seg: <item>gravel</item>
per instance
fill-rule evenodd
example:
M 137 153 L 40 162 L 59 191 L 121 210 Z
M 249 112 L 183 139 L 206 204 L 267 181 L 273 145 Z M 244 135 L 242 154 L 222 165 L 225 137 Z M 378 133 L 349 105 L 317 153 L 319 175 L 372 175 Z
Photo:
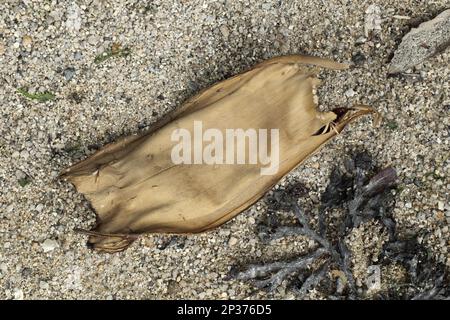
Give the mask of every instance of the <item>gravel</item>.
M 280 186 L 300 181 L 308 188 L 308 195 L 300 200 L 301 207 L 314 218 L 335 159 L 356 148 L 367 149 L 381 167 L 392 165 L 399 173 L 399 187 L 395 192 L 394 217 L 402 234 L 420 234 L 423 243 L 435 258 L 450 266 L 448 225 L 450 221 L 449 172 L 450 85 L 449 50 L 427 60 L 413 68 L 410 73 L 387 77 L 388 64 L 403 35 L 413 26 L 431 18 L 448 6 L 448 1 L 419 2 L 411 0 L 357 1 L 196 1 L 73 1 L 3 0 L 0 5 L 0 234 L 0 299 L 74 299 L 275 298 L 293 298 L 283 287 L 273 293 L 254 290 L 249 284 L 225 279 L 232 265 L 257 261 L 269 261 L 308 252 L 308 239 L 294 237 L 269 244 L 258 242 L 255 222 L 266 216 L 266 197 L 224 226 L 210 232 L 173 240 L 167 235 L 145 235 L 124 252 L 112 255 L 95 253 L 85 246 L 86 236 L 73 232 L 75 228 L 91 228 L 95 223 L 95 216 L 85 199 L 69 184 L 56 179 L 59 172 L 73 162 L 83 159 L 103 145 L 123 135 L 141 131 L 201 89 L 246 69 L 262 59 L 290 53 L 316 55 L 354 64 L 350 70 L 338 73 L 320 72 L 323 83 L 318 92 L 322 109 L 359 103 L 370 104 L 384 114 L 384 121 L 380 128 L 372 129 L 370 120 L 364 119 L 352 125 L 341 135 L 280 182 Z M 367 226 L 349 240 L 366 260 L 361 264 L 370 265 L 372 255 L 360 247 L 377 229 Z M 29 93 L 53 93 L 56 97 L 43 102 L 28 99 L 16 91 L 25 87 Z M 129 54 L 107 54 L 119 44 L 121 48 L 130 48 Z M 370 21 L 373 29 L 366 37 L 365 21 Z M 370 245 L 379 251 L 382 237 Z M 96 57 L 108 55 L 104 61 L 95 64 Z M 374 5 L 369 12 L 378 16 L 366 17 L 369 5 Z

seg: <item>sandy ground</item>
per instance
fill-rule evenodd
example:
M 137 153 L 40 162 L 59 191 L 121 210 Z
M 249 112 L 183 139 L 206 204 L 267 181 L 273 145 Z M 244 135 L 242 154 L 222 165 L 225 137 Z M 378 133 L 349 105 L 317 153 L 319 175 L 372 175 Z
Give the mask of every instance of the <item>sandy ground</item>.
M 94 225 L 95 217 L 86 200 L 69 184 L 55 179 L 59 171 L 121 135 L 140 132 L 202 88 L 245 69 L 266 58 L 291 53 L 314 55 L 354 64 L 350 70 L 338 73 L 324 72 L 319 75 L 325 81 L 318 92 L 323 109 L 357 103 L 370 104 L 384 114 L 384 122 L 380 128 L 372 128 L 370 119 L 363 119 L 352 125 L 341 135 L 282 182 L 299 181 L 308 187 L 310 194 L 299 202 L 314 217 L 333 164 L 350 150 L 363 148 L 372 155 L 380 167 L 391 165 L 396 168 L 400 177 L 394 213 L 399 229 L 405 233 L 420 233 L 424 243 L 436 259 L 450 266 L 449 155 L 450 102 L 449 91 L 449 50 L 428 60 L 410 72 L 414 74 L 387 78 L 386 72 L 390 58 L 402 37 L 413 25 L 432 17 L 450 5 L 447 0 L 429 1 L 398 0 L 372 1 L 255 1 L 144 1 L 130 0 L 111 1 L 1 0 L 0 8 L 0 299 L 70 298 L 84 299 L 163 298 L 295 298 L 283 285 L 274 293 L 255 292 L 248 283 L 224 280 L 231 266 L 250 261 L 268 261 L 306 251 L 311 243 L 303 237 L 295 237 L 268 245 L 261 244 L 255 232 L 257 221 L 266 215 L 264 199 L 219 229 L 203 234 L 176 239 L 163 250 L 161 246 L 168 236 L 144 236 L 124 252 L 112 255 L 95 253 L 86 247 L 86 237 L 72 231 L 78 227 L 89 229 Z M 370 39 L 364 39 L 364 15 L 369 4 L 378 4 L 381 9 L 381 31 Z M 53 100 L 41 103 L 28 99 L 16 91 L 22 87 L 31 92 L 49 91 L 56 96 Z M 97 56 L 110 49 L 114 42 L 131 51 L 128 55 L 118 55 L 96 64 Z

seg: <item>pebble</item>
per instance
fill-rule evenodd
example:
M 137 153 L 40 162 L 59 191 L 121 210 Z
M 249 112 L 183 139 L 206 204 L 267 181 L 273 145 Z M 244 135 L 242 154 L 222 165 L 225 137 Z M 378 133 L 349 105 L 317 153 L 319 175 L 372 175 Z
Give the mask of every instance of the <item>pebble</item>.
M 79 31 L 81 27 L 82 21 L 81 14 L 81 10 L 79 6 L 74 2 L 68 7 L 67 11 L 67 15 L 66 26 L 69 32 L 74 33 Z
M 225 39 L 228 39 L 230 33 L 228 27 L 226 25 L 222 25 L 221 27 L 220 25 L 220 30 L 222 34 Z
M 351 97 L 352 97 L 357 93 L 352 89 L 351 88 L 349 89 L 347 91 L 346 90 L 344 94 L 346 95 L 344 96 Z
M 22 45 L 27 48 L 31 47 L 32 43 L 32 40 L 31 36 L 27 35 L 25 35 L 22 39 Z
M 5 45 L 2 43 L 0 43 L 0 55 L 3 55 L 5 52 Z
M 27 160 L 29 157 L 29 152 L 27 150 L 23 150 L 22 152 L 21 150 L 20 156 L 25 160 Z
M 13 291 L 13 299 L 16 300 L 22 300 L 24 299 L 24 295 L 23 291 L 19 288 L 15 288 Z
M 45 254 L 46 253 L 52 251 L 56 248 L 60 246 L 59 245 L 57 241 L 52 239 L 46 239 L 41 245 L 42 248 Z
M 74 67 L 69 67 L 67 68 L 63 71 L 64 79 L 65 77 L 66 81 L 70 81 L 74 76 L 76 72 Z
M 89 35 L 88 42 L 88 43 L 94 46 L 98 44 L 100 40 L 100 37 L 99 37 L 95 35 L 91 35 L 90 37 Z
M 367 40 L 368 39 L 364 37 L 360 37 L 356 39 L 355 44 L 364 44 Z
M 234 237 L 230 237 L 229 242 L 228 241 L 229 246 L 234 246 L 238 243 L 238 239 Z
M 74 53 L 74 59 L 77 60 L 81 60 L 83 56 L 81 52 L 78 51 Z
M 0 266 L 0 271 L 3 275 L 7 273 L 8 269 L 7 265 L 5 264 L 7 263 L 1 263 Z
M 359 65 L 363 64 L 366 59 L 365 55 L 360 52 L 357 53 L 352 56 L 352 62 L 357 65 Z
M 26 174 L 22 171 L 21 170 L 17 170 L 16 173 L 16 179 L 18 180 L 26 178 Z
M 310 166 L 315 169 L 320 169 L 320 163 L 318 162 L 312 162 Z
M 39 283 L 39 287 L 44 290 L 48 290 L 49 289 L 49 285 L 48 283 L 44 281 L 40 281 Z

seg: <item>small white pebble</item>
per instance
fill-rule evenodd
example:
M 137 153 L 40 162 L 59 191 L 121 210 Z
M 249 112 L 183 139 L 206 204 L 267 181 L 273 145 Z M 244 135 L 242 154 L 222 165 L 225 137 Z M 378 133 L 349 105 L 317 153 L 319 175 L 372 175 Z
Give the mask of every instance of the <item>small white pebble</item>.
M 19 288 L 15 288 L 13 292 L 14 300 L 22 300 L 24 299 L 24 295 L 23 291 Z
M 349 89 L 344 93 L 346 95 L 344 96 L 351 97 L 352 97 L 357 93 L 351 88 Z
M 6 274 L 6 273 L 8 270 L 8 268 L 6 264 L 5 263 L 1 263 L 3 264 L 0 264 L 0 271 L 2 274 Z
M 59 246 L 58 242 L 55 240 L 50 239 L 46 239 L 41 245 L 42 249 L 43 249 L 44 253 L 52 251 Z
M 27 150 L 23 150 L 20 154 L 22 158 L 24 158 L 26 161 L 29 157 L 29 152 Z
M 237 244 L 238 240 L 237 238 L 233 237 L 232 236 L 229 240 L 228 244 L 230 245 L 228 246 L 235 246 Z
M 30 36 L 26 35 L 22 38 L 22 42 L 23 46 L 28 47 L 30 47 L 32 44 L 32 38 Z
M 39 286 L 40 288 L 44 290 L 48 290 L 49 289 L 49 285 L 48 283 L 44 281 L 40 281 Z
M 230 33 L 228 27 L 225 25 L 223 25 L 219 28 L 222 34 L 225 39 L 228 39 Z

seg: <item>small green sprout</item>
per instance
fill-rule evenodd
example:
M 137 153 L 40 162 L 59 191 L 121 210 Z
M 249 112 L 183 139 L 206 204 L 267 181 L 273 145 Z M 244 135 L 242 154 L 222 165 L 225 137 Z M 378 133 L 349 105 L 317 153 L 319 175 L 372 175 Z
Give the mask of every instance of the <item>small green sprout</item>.
M 45 102 L 51 100 L 52 100 L 56 97 L 55 96 L 54 94 L 50 92 L 34 93 L 30 93 L 26 90 L 24 88 L 20 88 L 16 91 L 22 95 L 27 98 L 33 100 L 35 100 L 39 102 Z
M 27 177 L 22 178 L 18 179 L 18 182 L 21 187 L 24 187 L 30 183 L 32 181 Z
M 387 122 L 386 121 L 386 125 L 388 128 L 389 129 L 393 131 L 397 129 L 398 127 L 398 123 L 396 121 L 392 120 Z

